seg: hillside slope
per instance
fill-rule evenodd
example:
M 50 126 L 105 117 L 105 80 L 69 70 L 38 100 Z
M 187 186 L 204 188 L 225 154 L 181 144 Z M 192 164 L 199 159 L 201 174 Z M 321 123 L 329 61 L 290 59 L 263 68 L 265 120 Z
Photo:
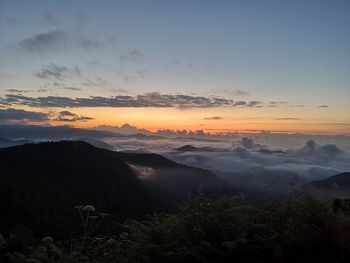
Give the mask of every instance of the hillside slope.
M 94 147 L 86 142 L 63 141 L 34 144 L 29 144 L 0 149 L 0 232 L 7 232 L 21 225 L 29 226 L 35 234 L 40 235 L 54 234 L 61 235 L 73 235 L 79 223 L 76 213 L 73 208 L 77 205 L 92 204 L 100 211 L 110 213 L 110 219 L 122 220 L 128 217 L 139 218 L 147 214 L 158 211 L 168 211 L 175 206 L 177 202 L 185 199 L 188 195 L 196 194 L 197 187 L 203 184 L 218 194 L 222 191 L 216 187 L 222 182 L 212 174 L 204 170 L 187 167 L 177 164 L 161 156 L 152 154 L 133 154 L 119 153 Z M 141 180 L 139 173 L 139 167 L 134 166 L 143 164 L 157 172 L 155 183 L 150 184 L 151 180 Z M 169 172 L 171 180 L 162 180 L 165 170 Z M 175 168 L 179 168 L 175 173 L 170 171 Z M 188 179 L 183 181 L 184 175 Z
M 331 191 L 331 190 L 335 191 L 348 192 L 349 196 L 350 194 L 350 172 L 344 172 L 327 178 L 323 180 L 311 182 L 310 185 L 314 187 L 315 189 L 320 190 L 326 190 Z

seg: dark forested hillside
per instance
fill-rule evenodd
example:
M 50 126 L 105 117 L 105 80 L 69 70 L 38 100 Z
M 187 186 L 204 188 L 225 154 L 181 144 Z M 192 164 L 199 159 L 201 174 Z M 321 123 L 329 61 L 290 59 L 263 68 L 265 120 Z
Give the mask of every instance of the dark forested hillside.
M 6 233 L 22 225 L 30 227 L 36 235 L 60 235 L 65 236 L 73 234 L 72 229 L 77 229 L 78 221 L 73 207 L 77 205 L 93 204 L 102 212 L 110 213 L 112 219 L 139 218 L 156 211 L 169 211 L 177 202 L 185 199 L 189 195 L 195 195 L 201 187 L 210 189 L 219 194 L 222 189 L 215 189 L 221 185 L 219 180 L 212 174 L 204 170 L 182 166 L 157 155 L 144 154 L 142 155 L 118 153 L 94 147 L 88 143 L 82 142 L 63 141 L 34 144 L 28 144 L 4 149 L 0 149 L 0 233 Z M 176 184 L 175 174 L 170 175 L 172 185 L 164 182 L 167 180 L 159 180 L 154 184 L 147 180 L 141 180 L 138 172 L 140 165 L 146 165 L 155 172 L 157 178 L 164 176 L 166 171 L 177 167 L 176 175 L 177 181 L 182 182 Z
M 214 198 L 226 194 L 232 194 L 233 192 L 231 187 L 224 183 L 224 181 L 220 179 L 210 171 L 199 168 L 195 168 L 174 162 L 158 154 L 141 154 L 119 152 L 115 154 L 121 159 L 136 169 L 136 173 L 140 175 L 141 178 L 149 178 L 148 183 L 155 187 L 165 191 L 175 199 L 181 201 L 190 194 L 198 194 Z
M 310 184 L 317 189 L 330 190 L 333 188 L 334 190 L 338 190 L 350 192 L 350 172 L 344 172 L 338 174 L 319 181 L 315 181 L 311 183 Z

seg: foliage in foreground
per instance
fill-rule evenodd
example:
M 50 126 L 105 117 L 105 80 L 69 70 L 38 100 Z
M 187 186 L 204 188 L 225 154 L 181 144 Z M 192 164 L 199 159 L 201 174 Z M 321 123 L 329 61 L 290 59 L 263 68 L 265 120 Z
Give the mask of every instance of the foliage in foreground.
M 10 262 L 52 263 L 65 262 L 74 262 L 99 263 L 106 262 L 125 263 L 140 262 L 144 263 L 177 262 L 322 262 L 350 262 L 350 216 L 343 212 L 333 212 L 331 208 L 310 197 L 304 196 L 291 200 L 285 200 L 265 205 L 255 205 L 244 202 L 239 202 L 231 198 L 221 198 L 215 201 L 211 201 L 203 198 L 192 200 L 182 206 L 178 214 L 162 216 L 156 215 L 146 221 L 140 222 L 129 220 L 122 226 L 123 232 L 117 236 L 103 236 L 72 241 L 68 244 L 56 242 L 49 238 L 45 238 L 38 245 L 19 251 L 11 250 L 11 238 L 6 240 L 0 237 L 0 246 L 6 260 Z

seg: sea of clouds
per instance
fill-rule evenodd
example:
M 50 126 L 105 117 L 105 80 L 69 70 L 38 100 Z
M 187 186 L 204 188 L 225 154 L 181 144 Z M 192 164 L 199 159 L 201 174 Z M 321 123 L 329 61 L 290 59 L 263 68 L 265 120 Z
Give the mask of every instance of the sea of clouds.
M 257 180 L 263 185 L 286 185 L 293 181 L 297 180 L 302 183 L 323 179 L 343 172 L 350 171 L 350 141 L 348 137 L 326 136 L 313 136 L 269 135 L 260 134 L 258 135 L 239 135 L 229 138 L 206 139 L 194 138 L 165 138 L 141 139 L 137 137 L 127 137 L 113 138 L 107 141 L 116 151 L 149 152 L 157 153 L 177 162 L 196 167 L 208 169 L 220 176 L 235 178 L 241 181 L 246 180 L 248 175 L 255 178 L 249 182 L 253 183 Z M 191 147 L 180 148 L 189 144 Z

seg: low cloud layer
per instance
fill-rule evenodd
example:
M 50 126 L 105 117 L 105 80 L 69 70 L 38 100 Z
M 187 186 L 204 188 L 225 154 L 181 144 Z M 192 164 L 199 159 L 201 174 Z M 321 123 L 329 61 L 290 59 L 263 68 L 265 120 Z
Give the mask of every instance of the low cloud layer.
M 350 153 L 335 144 L 330 143 L 320 144 L 312 139 L 306 140 L 302 146 L 290 148 L 288 147 L 276 147 L 260 142 L 256 142 L 253 138 L 243 137 L 240 136 L 232 142 L 230 139 L 217 141 L 205 140 L 197 140 L 194 138 L 168 138 L 153 140 L 149 140 L 135 136 L 130 136 L 126 138 L 110 139 L 109 143 L 115 146 L 115 150 L 143 152 L 155 152 L 163 155 L 175 161 L 192 166 L 208 169 L 236 184 L 241 184 L 252 185 L 265 190 L 273 186 L 282 191 L 289 189 L 293 182 L 301 185 L 314 180 L 320 180 L 344 171 L 350 171 Z M 292 144 L 297 144 L 300 140 L 296 137 L 288 137 L 288 135 L 280 135 L 283 137 L 276 140 L 292 140 Z M 349 148 L 349 140 L 345 146 L 345 148 Z M 261 134 L 260 141 L 264 140 L 264 136 Z M 328 137 L 323 140 L 330 140 Z

